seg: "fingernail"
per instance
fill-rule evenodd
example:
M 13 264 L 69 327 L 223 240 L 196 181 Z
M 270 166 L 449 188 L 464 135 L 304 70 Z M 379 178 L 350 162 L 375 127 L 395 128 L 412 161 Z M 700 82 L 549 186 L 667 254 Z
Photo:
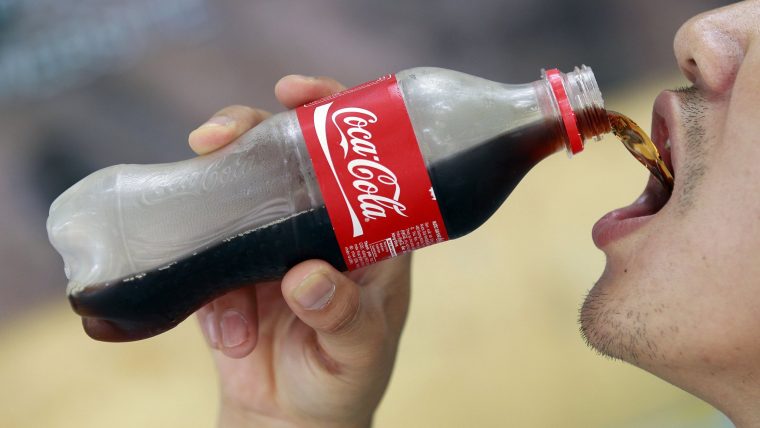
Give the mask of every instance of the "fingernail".
M 214 318 L 214 313 L 212 312 L 205 316 L 205 328 L 208 339 L 211 347 L 217 349 L 218 347 L 218 336 L 217 325 Z
M 233 310 L 229 310 L 224 313 L 220 322 L 221 328 L 221 333 L 223 346 L 227 348 L 233 348 L 240 345 L 248 339 L 248 327 L 247 322 L 240 312 Z
M 336 287 L 334 283 L 326 276 L 321 271 L 307 276 L 299 286 L 293 291 L 293 297 L 304 309 L 311 310 L 316 310 L 321 309 L 327 305 L 334 295 Z
M 223 126 L 227 127 L 231 126 L 235 123 L 234 119 L 227 116 L 214 116 L 201 125 L 201 127 L 212 126 Z

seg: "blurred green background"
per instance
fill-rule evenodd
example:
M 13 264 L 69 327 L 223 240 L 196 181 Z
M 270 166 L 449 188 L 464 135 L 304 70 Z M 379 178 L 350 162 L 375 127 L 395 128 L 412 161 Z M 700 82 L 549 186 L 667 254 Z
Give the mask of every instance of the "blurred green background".
M 679 25 L 692 15 L 727 2 L 704 0 L 685 2 L 560 0 L 370 1 L 118 0 L 0 0 L 0 386 L 0 427 L 63 427 L 212 426 L 217 409 L 217 386 L 210 360 L 194 319 L 159 337 L 137 343 L 103 344 L 87 339 L 65 299 L 62 263 L 46 239 L 44 224 L 51 200 L 82 176 L 110 164 L 172 161 L 192 156 L 186 145 L 187 133 L 220 107 L 238 102 L 279 111 L 271 89 L 281 75 L 293 73 L 334 76 L 350 86 L 390 72 L 421 65 L 446 67 L 504 82 L 521 83 L 538 79 L 540 68 L 557 66 L 566 71 L 582 63 L 593 67 L 608 106 L 631 115 L 648 130 L 653 97 L 663 88 L 683 84 L 672 56 L 672 38 Z M 412 306 L 392 381 L 375 419 L 377 427 L 727 427 L 725 418 L 700 401 L 636 368 L 598 356 L 583 344 L 576 322 L 579 304 L 604 267 L 604 255 L 591 244 L 590 228 L 603 213 L 631 202 L 643 189 L 647 174 L 615 139 L 605 138 L 569 162 L 563 154 L 553 156 L 534 169 L 487 225 L 465 238 L 419 251 L 415 256 Z

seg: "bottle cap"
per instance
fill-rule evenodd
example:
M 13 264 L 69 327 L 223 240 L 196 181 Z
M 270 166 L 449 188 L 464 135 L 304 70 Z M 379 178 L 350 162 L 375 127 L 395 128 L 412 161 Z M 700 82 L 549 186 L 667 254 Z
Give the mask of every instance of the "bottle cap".
M 572 107 L 566 91 L 560 71 L 556 68 L 545 71 L 545 76 L 549 82 L 558 105 L 565 130 L 568 138 L 570 151 L 574 154 L 581 152 L 584 148 L 583 139 L 579 131 L 577 123 L 577 119 Z

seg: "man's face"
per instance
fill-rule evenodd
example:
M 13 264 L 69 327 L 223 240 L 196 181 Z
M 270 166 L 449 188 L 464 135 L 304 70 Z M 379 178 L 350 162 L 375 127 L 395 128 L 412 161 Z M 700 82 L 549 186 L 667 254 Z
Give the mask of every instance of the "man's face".
M 607 256 L 605 272 L 589 294 L 581 312 L 582 329 L 590 344 L 603 353 L 629 361 L 708 399 L 727 388 L 760 381 L 760 0 L 750 0 L 693 17 L 678 32 L 674 41 L 677 62 L 694 87 L 663 93 L 655 102 L 652 135 L 660 147 L 669 141 L 676 183 L 670 198 L 657 183 L 652 181 L 640 202 L 607 215 L 595 227 L 594 240 Z

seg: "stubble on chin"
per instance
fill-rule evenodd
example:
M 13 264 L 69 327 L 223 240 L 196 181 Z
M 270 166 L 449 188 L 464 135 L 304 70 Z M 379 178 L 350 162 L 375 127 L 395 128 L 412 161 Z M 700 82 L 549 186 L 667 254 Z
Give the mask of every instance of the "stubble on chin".
M 602 355 L 617 360 L 622 360 L 637 366 L 648 365 L 663 358 L 659 343 L 649 327 L 650 319 L 655 313 L 664 311 L 661 307 L 653 309 L 648 304 L 646 308 L 634 307 L 635 303 L 628 302 L 625 306 L 625 298 L 616 297 L 604 289 L 604 284 L 597 283 L 588 293 L 579 312 L 580 331 L 587 345 Z
M 622 326 L 616 318 L 616 310 L 611 307 L 609 295 L 599 287 L 595 285 L 587 294 L 579 313 L 579 322 L 581 335 L 588 346 L 603 356 L 624 360 L 637 358 L 638 354 L 624 345 Z

